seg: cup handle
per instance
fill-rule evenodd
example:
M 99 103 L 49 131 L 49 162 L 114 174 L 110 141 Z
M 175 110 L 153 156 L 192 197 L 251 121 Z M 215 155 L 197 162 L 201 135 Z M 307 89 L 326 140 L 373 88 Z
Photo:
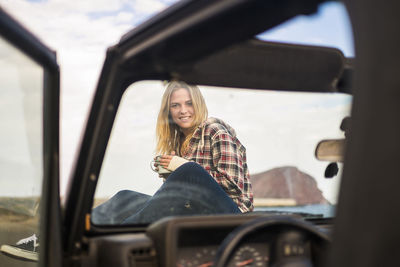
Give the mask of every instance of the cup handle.
M 157 170 L 155 166 L 154 168 L 154 163 L 157 162 L 153 159 L 150 163 L 150 167 L 152 171 L 157 172 Z

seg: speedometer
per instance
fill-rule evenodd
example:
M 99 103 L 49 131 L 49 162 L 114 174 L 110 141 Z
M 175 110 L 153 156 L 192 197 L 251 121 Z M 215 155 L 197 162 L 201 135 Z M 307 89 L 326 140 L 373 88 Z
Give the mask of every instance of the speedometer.
M 177 267 L 210 267 L 213 265 L 213 261 L 216 254 L 216 247 L 206 247 L 202 248 L 198 248 L 182 249 L 180 252 L 179 258 L 177 262 Z
M 242 246 L 235 252 L 233 257 L 229 265 L 231 267 L 267 267 L 269 259 L 268 247 L 263 244 L 247 244 Z

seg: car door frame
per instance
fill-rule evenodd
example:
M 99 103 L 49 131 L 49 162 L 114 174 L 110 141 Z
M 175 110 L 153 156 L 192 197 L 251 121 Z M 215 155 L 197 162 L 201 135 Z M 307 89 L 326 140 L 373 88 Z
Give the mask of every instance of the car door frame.
M 44 72 L 43 83 L 43 179 L 42 192 L 40 204 L 40 227 L 39 225 L 40 240 L 39 266 L 61 266 L 62 260 L 62 236 L 61 234 L 62 224 L 59 191 L 59 116 L 60 78 L 59 67 L 56 57 L 56 53 L 49 48 L 44 44 L 33 34 L 15 19 L 0 8 L 0 35 L 6 40 L 21 51 L 30 58 L 43 67 Z
M 182 79 L 188 82 L 197 83 L 196 75 L 190 75 L 195 71 L 192 67 L 193 63 L 200 61 L 229 46 L 247 41 L 256 35 L 285 21 L 299 14 L 313 14 L 325 0 L 314 0 L 309 2 L 304 6 L 299 6 L 292 0 L 286 0 L 275 3 L 262 0 L 238 1 L 223 0 L 219 1 L 185 1 L 179 2 L 123 36 L 118 44 L 108 48 L 105 60 L 87 121 L 75 164 L 72 172 L 70 184 L 66 194 L 65 230 L 68 234 L 64 244 L 67 255 L 77 257 L 85 246 L 85 236 L 107 233 L 138 232 L 144 231 L 147 225 L 102 227 L 97 227 L 91 224 L 90 215 L 97 183 L 103 159 L 112 127 L 122 95 L 128 86 L 137 81 L 155 79 L 159 80 Z M 219 82 L 218 86 L 238 86 L 236 81 L 229 85 L 229 79 L 225 79 L 225 84 Z M 275 5 L 278 10 L 285 11 L 283 16 L 279 16 L 271 7 Z M 235 29 L 235 34 L 224 32 L 224 27 L 231 27 Z M 211 79 L 202 84 L 216 85 Z M 293 5 L 293 10 L 286 9 L 286 4 Z M 208 38 L 206 39 L 199 38 L 199 32 Z M 245 25 L 237 19 L 241 15 Z M 331 92 L 336 88 L 327 88 Z M 338 53 L 335 57 L 343 55 Z M 249 75 L 246 81 L 250 81 Z

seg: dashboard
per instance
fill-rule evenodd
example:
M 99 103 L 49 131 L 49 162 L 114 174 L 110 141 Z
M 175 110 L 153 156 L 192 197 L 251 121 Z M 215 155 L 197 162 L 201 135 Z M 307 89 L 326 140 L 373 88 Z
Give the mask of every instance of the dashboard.
M 225 266 L 232 267 L 253 266 L 266 267 L 278 262 L 298 260 L 313 264 L 307 266 L 319 266 L 324 257 L 329 238 L 332 223 L 331 219 L 311 219 L 307 221 L 298 216 L 288 216 L 251 214 L 247 215 L 240 215 L 193 216 L 165 218 L 149 226 L 144 233 L 116 234 L 98 237 L 90 239 L 88 261 L 96 264 L 88 264 L 88 266 L 154 267 L 198 267 Z M 216 262 L 217 257 L 222 261 Z
M 298 216 L 260 215 L 243 215 L 195 216 L 165 219 L 150 226 L 147 231 L 147 235 L 152 239 L 159 254 L 159 259 L 168 266 L 181 267 L 202 267 L 215 266 L 215 257 L 223 257 L 224 251 L 231 249 L 229 255 L 225 255 L 227 261 L 222 265 L 231 267 L 236 266 L 257 266 L 264 267 L 271 266 L 270 262 L 285 259 L 303 258 L 312 261 L 320 261 L 325 241 L 329 241 L 329 232 L 330 224 L 325 220 L 319 219 L 312 222 L 306 222 Z M 304 229 L 300 228 L 295 224 L 304 224 Z M 238 236 L 242 235 L 240 240 L 235 240 Z M 234 247 L 228 247 L 235 243 Z M 246 231 L 252 227 L 251 231 Z

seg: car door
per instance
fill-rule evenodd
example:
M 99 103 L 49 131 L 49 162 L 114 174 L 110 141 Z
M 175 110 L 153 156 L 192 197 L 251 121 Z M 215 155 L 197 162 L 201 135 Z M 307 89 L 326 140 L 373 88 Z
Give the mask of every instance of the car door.
M 0 122 L 1 126 L 0 135 L 0 248 L 0 266 L 60 266 L 61 244 L 61 223 L 59 193 L 58 185 L 59 177 L 59 71 L 55 53 L 43 44 L 32 34 L 0 8 Z

